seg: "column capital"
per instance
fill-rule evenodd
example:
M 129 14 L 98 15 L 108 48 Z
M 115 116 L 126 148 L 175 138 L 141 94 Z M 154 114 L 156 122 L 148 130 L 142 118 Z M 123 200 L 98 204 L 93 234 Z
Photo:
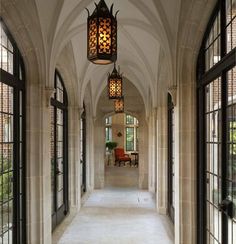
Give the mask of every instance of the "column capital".
M 50 102 L 51 98 L 54 94 L 56 92 L 55 88 L 49 87 L 45 87 L 45 91 L 46 101 L 46 106 L 49 107 L 50 107 Z
M 168 91 L 170 94 L 172 98 L 173 105 L 176 106 L 177 104 L 177 86 L 173 86 L 169 88 Z

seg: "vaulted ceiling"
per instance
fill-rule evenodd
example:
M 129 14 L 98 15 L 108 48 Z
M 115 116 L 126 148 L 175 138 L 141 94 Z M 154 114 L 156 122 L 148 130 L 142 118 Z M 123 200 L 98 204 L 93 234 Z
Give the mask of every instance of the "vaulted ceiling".
M 132 82 L 139 92 L 146 108 L 150 98 L 154 101 L 157 96 L 159 69 L 163 52 L 170 60 L 175 48 L 173 44 L 177 34 L 178 19 L 180 6 L 180 0 L 162 0 L 158 1 L 154 0 L 105 0 L 109 8 L 114 2 L 114 11 L 119 10 L 118 19 L 118 63 L 122 71 L 129 81 Z M 78 88 L 83 96 L 88 84 L 91 83 L 91 92 L 95 107 L 106 85 L 107 73 L 112 70 L 112 65 L 102 66 L 95 65 L 87 61 L 87 16 L 86 7 L 93 13 L 94 7 L 94 2 L 90 0 L 35 0 L 37 6 L 38 14 L 45 42 L 52 50 L 48 59 L 53 64 L 65 46 L 70 42 L 72 44 L 78 82 Z

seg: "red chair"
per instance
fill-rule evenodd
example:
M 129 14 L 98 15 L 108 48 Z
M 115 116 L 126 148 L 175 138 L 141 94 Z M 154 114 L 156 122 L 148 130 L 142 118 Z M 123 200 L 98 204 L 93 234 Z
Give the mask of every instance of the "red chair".
M 118 161 L 119 163 L 119 168 L 122 161 L 123 163 L 124 161 L 124 165 L 126 161 L 127 163 L 127 161 L 130 162 L 130 167 L 131 165 L 131 159 L 128 154 L 126 154 L 124 153 L 124 149 L 122 148 L 116 148 L 114 149 L 115 155 L 115 166 Z

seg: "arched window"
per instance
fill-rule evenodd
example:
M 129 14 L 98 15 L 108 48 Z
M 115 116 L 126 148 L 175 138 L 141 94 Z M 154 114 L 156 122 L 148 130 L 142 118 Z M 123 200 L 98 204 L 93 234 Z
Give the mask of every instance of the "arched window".
M 68 202 L 68 130 L 67 107 L 67 95 L 65 87 L 62 79 L 58 71 L 55 71 L 55 93 L 53 98 L 51 98 L 51 183 L 52 223 L 52 230 L 63 220 L 69 209 Z
M 175 145 L 174 128 L 174 106 L 172 100 L 172 98 L 170 94 L 168 94 L 168 213 L 173 223 L 174 221 L 174 211 L 175 197 L 174 199 L 175 193 L 175 184 L 174 165 L 175 161 L 174 154 Z
M 25 232 L 25 205 L 26 207 L 25 198 L 25 76 L 23 60 L 17 46 L 2 19 L 0 17 L 0 101 L 0 243 L 16 244 L 21 244 L 26 243 Z
M 199 55 L 197 72 L 198 82 L 198 222 L 198 235 L 199 239 L 197 243 L 219 243 L 228 244 L 235 243 L 236 237 L 236 136 L 236 57 L 236 0 L 223 0 L 218 1 L 205 33 Z

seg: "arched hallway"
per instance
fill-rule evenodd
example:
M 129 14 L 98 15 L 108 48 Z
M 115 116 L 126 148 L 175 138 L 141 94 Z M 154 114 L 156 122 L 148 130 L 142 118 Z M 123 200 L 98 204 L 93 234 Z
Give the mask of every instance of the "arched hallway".
M 54 242 L 60 244 L 83 244 L 81 243 L 92 244 L 96 243 L 101 244 L 122 243 L 129 244 L 133 243 L 138 244 L 155 244 L 159 243 L 164 244 L 173 244 L 173 232 L 170 221 L 167 217 L 158 214 L 155 210 L 155 196 L 147 191 L 143 191 L 131 188 L 105 188 L 107 189 L 94 191 L 84 203 L 79 213 L 75 215 L 75 216 L 71 223 L 63 235 L 59 240 Z M 56 235 L 54 238 L 57 239 Z
M 96 5 L 90 0 L 0 0 L 0 244 L 52 244 L 75 241 L 87 243 L 116 243 L 115 237 L 122 243 L 156 243 L 165 241 L 175 244 L 236 244 L 236 0 L 116 0 L 96 0 Z M 121 97 L 110 97 L 113 88 L 114 80 Z M 93 19 L 100 11 L 113 16 Z M 105 53 L 98 58 L 100 51 Z M 102 59 L 109 56 L 109 60 Z

